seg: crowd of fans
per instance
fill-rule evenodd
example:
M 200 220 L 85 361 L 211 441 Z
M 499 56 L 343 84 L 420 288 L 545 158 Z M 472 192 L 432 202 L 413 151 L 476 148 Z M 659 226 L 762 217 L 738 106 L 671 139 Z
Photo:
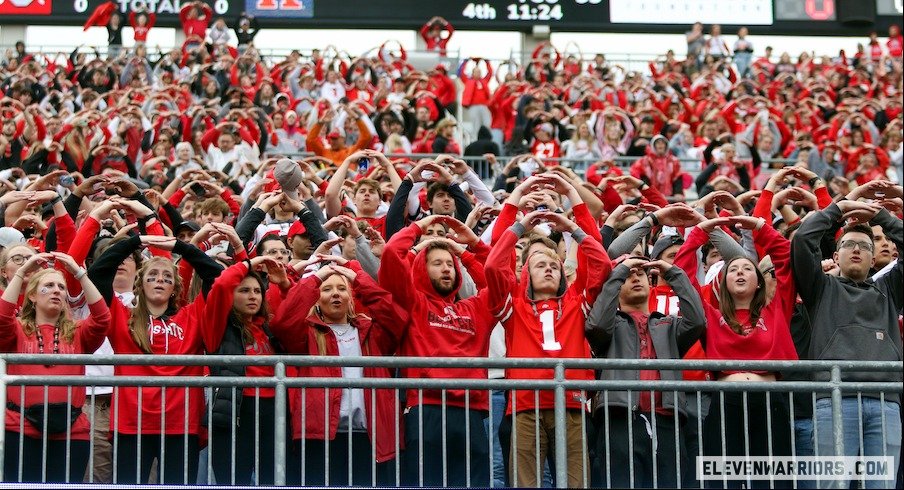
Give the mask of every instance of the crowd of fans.
M 111 15 L 109 57 L 77 49 L 68 56 L 29 52 L 23 44 L 5 54 L 0 67 L 0 225 L 0 351 L 40 354 L 100 353 L 458 357 L 792 359 L 901 360 L 902 260 L 902 38 L 895 26 L 884 50 L 876 38 L 852 56 L 753 57 L 753 44 L 743 31 L 731 50 L 715 25 L 707 36 L 699 24 L 688 33 L 688 56 L 681 60 L 672 52 L 649 64 L 650 74 L 628 72 L 599 55 L 588 62 L 543 43 L 524 66 L 499 67 L 480 57 L 422 72 L 407 64 L 405 48 L 386 42 L 373 57 L 349 59 L 332 47 L 265 60 L 254 47 L 257 21 L 244 13 L 229 26 L 202 2 L 189 2 L 180 15 L 186 40 L 181 49 L 151 54 L 143 42 L 156 19 L 145 11 L 130 17 L 137 45 L 122 49 L 122 18 Z M 7 391 L 4 479 L 81 481 L 93 455 L 92 481 L 147 482 L 194 482 L 203 447 L 217 483 L 273 483 L 275 390 L 247 388 L 241 391 L 123 387 L 78 389 L 10 386 Z M 355 485 L 392 482 L 397 459 L 406 484 L 500 486 L 542 485 L 555 425 L 552 393 L 410 390 L 399 402 L 393 390 L 290 390 L 290 456 L 302 460 L 306 484 Z M 692 455 L 834 454 L 831 398 L 787 395 L 725 393 L 724 409 L 710 410 L 706 395 L 612 391 L 592 397 L 579 391 L 567 393 L 568 486 L 584 486 L 584 474 L 617 487 L 654 485 L 675 486 L 694 481 Z M 843 398 L 845 451 L 900 457 L 900 401 L 896 395 Z M 274 376 L 272 366 L 116 366 L 87 369 L 88 374 L 127 376 Z M 771 381 L 794 378 L 777 372 L 683 372 L 645 370 L 598 372 L 601 379 Z M 407 378 L 551 379 L 552 371 L 425 368 L 398 372 Z M 374 378 L 395 376 L 386 368 L 310 367 L 290 370 L 291 376 Z M 446 20 L 434 17 L 420 30 L 429 49 L 443 52 L 454 30 Z M 83 365 L 9 365 L 8 374 L 83 375 Z M 491 187 L 461 156 L 484 158 L 496 166 Z M 846 381 L 884 381 L 877 372 L 845 373 Z M 232 456 L 233 446 L 259 448 L 259 459 Z M 457 140 L 459 112 L 475 133 Z M 687 174 L 680 161 L 700 160 L 699 173 Z M 594 379 L 591 370 L 572 370 L 568 379 Z M 591 162 L 583 176 L 572 170 L 574 160 Z M 793 160 L 794 165 L 769 165 L 775 157 Z M 435 158 L 410 159 L 412 153 L 438 154 Z M 483 426 L 490 405 L 495 419 Z

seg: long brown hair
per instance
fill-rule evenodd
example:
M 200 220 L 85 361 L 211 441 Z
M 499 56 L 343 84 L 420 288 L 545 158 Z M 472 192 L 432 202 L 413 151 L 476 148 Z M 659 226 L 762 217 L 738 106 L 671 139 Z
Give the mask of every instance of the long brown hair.
M 755 326 L 760 318 L 762 310 L 767 303 L 766 298 L 765 280 L 763 274 L 755 264 L 747 258 L 742 256 L 738 256 L 725 263 L 721 273 L 719 296 L 719 307 L 723 317 L 732 330 L 739 334 L 743 335 L 743 328 L 736 316 L 736 310 L 734 300 L 728 290 L 727 283 L 728 272 L 729 265 L 738 260 L 746 260 L 752 264 L 757 278 L 757 288 L 751 301 L 749 310 L 750 312 L 750 324 Z
M 262 318 L 265 322 L 269 319 L 269 315 L 266 298 L 267 284 L 262 276 L 254 270 L 250 270 L 242 280 L 249 278 L 255 278 L 261 289 L 261 303 L 258 312 L 253 315 L 249 318 L 241 314 L 237 311 L 233 301 L 233 305 L 230 316 L 235 318 L 236 322 L 241 327 L 242 340 L 246 345 L 254 340 L 248 324 L 257 318 Z
M 129 322 L 129 328 L 132 339 L 142 352 L 152 354 L 148 332 L 148 324 L 151 316 L 144 290 L 144 279 L 148 269 L 155 264 L 164 264 L 172 268 L 174 279 L 173 293 L 168 302 L 168 309 L 178 308 L 183 286 L 177 266 L 169 259 L 164 257 L 153 257 L 144 261 L 136 276 L 134 288 L 135 304 Z
M 37 331 L 36 313 L 37 314 L 35 303 L 28 297 L 36 293 L 41 279 L 51 274 L 56 274 L 63 275 L 60 271 L 53 269 L 44 269 L 33 274 L 30 278 L 25 290 L 24 301 L 20 313 L 20 323 L 26 336 L 30 337 L 35 335 Z M 60 338 L 70 344 L 73 340 L 76 329 L 76 324 L 71 318 L 69 314 L 69 308 L 64 305 L 56 321 L 55 325 L 60 331 Z

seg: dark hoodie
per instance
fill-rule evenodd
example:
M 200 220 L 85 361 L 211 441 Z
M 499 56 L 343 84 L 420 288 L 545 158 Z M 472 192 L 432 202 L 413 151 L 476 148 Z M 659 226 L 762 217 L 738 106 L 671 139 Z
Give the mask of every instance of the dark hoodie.
M 481 126 L 478 132 L 477 139 L 469 144 L 464 151 L 464 156 L 474 156 L 479 157 L 489 153 L 496 155 L 500 155 L 500 148 L 492 139 L 492 135 L 489 129 L 484 126 Z
M 569 287 L 563 265 L 560 260 L 561 278 L 556 298 L 535 301 L 528 266 L 522 267 L 520 280 L 516 283 L 511 252 L 517 241 L 525 232 L 524 226 L 517 222 L 502 235 L 487 260 L 486 275 L 494 315 L 505 329 L 507 357 L 540 358 L 591 358 L 590 348 L 585 336 L 585 321 L 591 305 L 595 300 L 611 270 L 611 263 L 599 241 L 589 237 L 579 229 L 571 234 L 579 246 L 578 254 L 585 256 L 586 278 L 582 287 L 577 281 Z M 537 400 L 533 391 L 520 390 L 509 407 L 509 413 L 536 409 L 554 409 L 553 391 L 540 392 Z M 553 369 L 511 369 L 506 372 L 507 379 L 554 379 Z M 570 409 L 582 409 L 583 396 L 580 390 L 570 390 L 566 395 L 566 407 Z M 594 379 L 593 370 L 566 370 L 566 379 L 589 380 Z
M 391 293 L 395 303 L 410 314 L 407 332 L 400 346 L 399 355 L 426 358 L 447 357 L 488 357 L 490 335 L 495 323 L 491 314 L 487 288 L 481 289 L 476 296 L 463 300 L 456 299 L 461 283 L 461 266 L 458 258 L 454 257 L 456 276 L 452 292 L 444 296 L 437 292 L 427 274 L 426 249 L 418 253 L 413 262 L 409 264 L 408 253 L 422 233 L 418 224 L 413 224 L 393 235 L 385 247 L 378 276 L 380 285 Z M 403 375 L 408 378 L 473 379 L 487 379 L 487 369 L 436 368 L 404 368 Z M 407 396 L 409 407 L 420 404 L 421 394 L 425 405 L 442 405 L 442 392 L 438 390 L 409 390 Z M 488 410 L 487 391 L 470 390 L 469 408 L 476 410 Z M 446 404 L 450 406 L 465 407 L 464 389 L 446 390 Z

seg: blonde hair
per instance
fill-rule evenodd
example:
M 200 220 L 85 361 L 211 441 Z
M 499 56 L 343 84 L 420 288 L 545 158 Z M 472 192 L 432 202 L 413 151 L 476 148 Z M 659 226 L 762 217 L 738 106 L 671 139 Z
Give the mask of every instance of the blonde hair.
M 24 301 L 20 313 L 20 323 L 26 336 L 30 337 L 36 335 L 37 329 L 36 315 L 37 311 L 35 304 L 30 298 L 31 295 L 35 294 L 42 279 L 51 274 L 57 274 L 63 276 L 62 272 L 55 269 L 44 269 L 33 274 L 29 280 L 25 290 Z M 76 323 L 70 318 L 68 306 L 64 306 L 57 319 L 54 326 L 60 330 L 60 338 L 69 344 L 73 341 L 76 328 Z
M 348 304 L 348 308 L 346 314 L 346 321 L 350 324 L 358 318 L 354 308 L 354 297 L 351 283 L 346 277 L 340 274 L 334 274 L 326 278 L 328 279 L 333 276 L 338 276 L 347 287 L 350 294 L 350 300 Z M 318 347 L 318 355 L 326 355 L 326 334 L 322 329 L 314 328 L 315 336 L 315 340 Z M 316 316 L 322 320 L 324 320 L 319 307 L 319 298 L 317 303 L 310 310 L 308 316 Z
M 144 278 L 149 268 L 157 264 L 165 264 L 172 269 L 174 280 L 173 293 L 168 302 L 168 308 L 172 309 L 178 307 L 182 294 L 182 281 L 177 267 L 170 259 L 163 257 L 153 257 L 144 261 L 136 276 L 134 287 L 135 303 L 129 322 L 129 329 L 131 337 L 141 351 L 148 354 L 152 353 L 148 332 L 148 323 L 151 316 L 144 290 Z

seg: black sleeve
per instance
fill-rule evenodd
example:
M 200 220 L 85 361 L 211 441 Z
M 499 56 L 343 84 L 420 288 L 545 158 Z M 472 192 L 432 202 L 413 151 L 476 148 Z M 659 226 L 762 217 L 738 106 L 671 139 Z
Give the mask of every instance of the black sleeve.
M 299 219 L 304 226 L 308 235 L 312 248 L 316 249 L 319 245 L 328 239 L 328 235 L 317 216 L 305 206 L 298 214 Z
M 100 257 L 95 260 L 89 268 L 87 272 L 89 278 L 99 291 L 108 305 L 111 304 L 114 295 L 113 284 L 117 269 L 126 257 L 141 247 L 140 235 L 135 235 L 127 239 L 119 241 L 109 246 Z
M 454 184 L 449 187 L 449 192 L 455 202 L 456 206 L 455 217 L 464 224 L 473 207 L 470 201 L 461 189 L 458 184 Z
M 244 245 L 246 247 L 252 242 L 256 228 L 262 223 L 266 216 L 265 212 L 259 208 L 253 208 L 246 212 L 237 223 L 235 227 L 236 232 Z
M 70 193 L 64 201 L 64 206 L 70 216 L 75 221 L 78 215 L 82 199 L 74 194 L 75 193 Z
M 757 149 L 755 148 L 748 147 L 750 151 L 752 160 L 752 167 L 755 169 L 759 168 L 762 164 L 762 159 Z
M 392 200 L 386 215 L 385 224 L 385 240 L 387 241 L 396 233 L 405 227 L 406 216 L 407 212 L 407 206 L 409 195 L 413 187 L 413 182 L 408 179 L 403 179 Z
M 44 165 L 47 159 L 49 153 L 45 148 L 37 151 L 32 155 L 23 161 L 21 165 L 26 174 L 44 174 L 46 170 L 46 165 Z
M 314 198 L 304 201 L 304 204 L 311 213 L 315 215 L 320 223 L 325 223 L 327 220 L 322 210 Z
M 745 191 L 749 190 L 751 184 L 749 175 L 745 164 L 737 169 L 739 177 L 739 183 L 743 189 Z M 754 151 L 753 153 L 755 154 L 758 152 Z
M 184 218 L 178 210 L 177 208 L 167 201 L 163 203 L 162 207 L 169 219 L 169 221 L 174 229 L 180 224 L 184 221 Z
M 712 158 L 713 160 L 712 153 L 715 148 L 719 143 L 719 139 L 714 139 L 706 147 L 703 152 L 704 160 L 707 165 L 712 164 Z
M 82 175 L 86 178 L 93 176 L 93 172 L 92 172 L 96 155 L 90 154 L 85 160 L 82 166 L 81 171 Z
M 55 220 L 49 226 L 44 238 L 44 246 L 46 252 L 52 252 L 57 250 L 57 238 L 56 233 Z
M 432 153 L 437 154 L 445 153 L 448 145 L 448 140 L 440 136 L 436 136 L 432 144 L 431 151 Z
M 718 168 L 718 165 L 714 163 L 709 163 L 707 167 L 699 174 L 695 180 L 695 184 L 697 191 L 698 195 L 702 196 L 702 190 L 704 186 L 706 186 L 710 178 L 713 174 Z
M 206 298 L 215 280 L 223 270 L 223 267 L 195 246 L 177 240 L 173 248 L 173 252 L 179 255 L 191 265 L 202 281 L 202 294 Z

